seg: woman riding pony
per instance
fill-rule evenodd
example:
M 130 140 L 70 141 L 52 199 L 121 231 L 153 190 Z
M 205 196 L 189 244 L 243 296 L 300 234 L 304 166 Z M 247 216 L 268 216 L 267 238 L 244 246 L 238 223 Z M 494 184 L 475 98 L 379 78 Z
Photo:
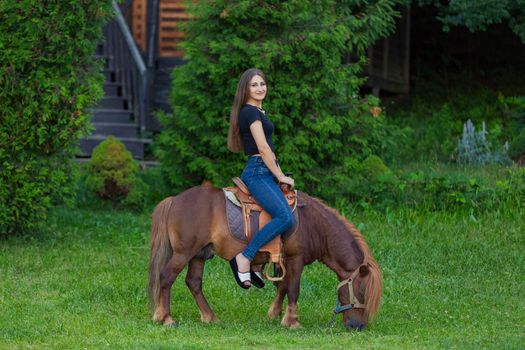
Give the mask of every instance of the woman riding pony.
M 234 257 L 230 262 L 236 281 L 242 288 L 247 289 L 252 283 L 260 288 L 264 285 L 261 274 L 250 270 L 251 262 L 259 249 L 277 236 L 287 231 L 294 223 L 294 218 L 291 210 L 280 188 L 278 183 L 287 184 L 293 188 L 294 180 L 284 174 L 280 167 L 274 152 L 274 145 L 272 141 L 274 126 L 262 108 L 262 103 L 267 93 L 267 82 L 264 74 L 260 69 L 250 68 L 243 73 L 238 84 L 231 111 L 228 138 L 228 148 L 233 152 L 237 153 L 244 151 L 248 158 L 246 165 L 242 173 L 241 178 L 248 188 L 251 194 L 262 208 L 270 214 L 272 218 L 253 238 L 243 251 Z

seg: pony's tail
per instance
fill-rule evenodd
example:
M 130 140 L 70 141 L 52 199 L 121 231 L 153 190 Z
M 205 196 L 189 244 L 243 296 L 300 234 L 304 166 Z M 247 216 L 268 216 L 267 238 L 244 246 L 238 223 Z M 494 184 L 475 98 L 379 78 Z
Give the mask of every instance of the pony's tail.
M 160 301 L 160 275 L 162 270 L 166 265 L 171 257 L 173 252 L 169 239 L 168 228 L 168 215 L 173 201 L 173 197 L 168 197 L 159 203 L 154 210 L 152 216 L 152 220 L 150 242 L 150 255 L 148 271 L 149 271 L 148 293 L 150 304 L 152 311 L 157 309 Z

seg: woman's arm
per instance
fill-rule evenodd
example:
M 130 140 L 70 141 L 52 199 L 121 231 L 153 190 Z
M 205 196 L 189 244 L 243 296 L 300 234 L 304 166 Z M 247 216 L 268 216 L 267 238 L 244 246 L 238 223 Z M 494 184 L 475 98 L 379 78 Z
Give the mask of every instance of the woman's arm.
M 285 176 L 280 167 L 276 163 L 276 159 L 275 155 L 268 144 L 265 137 L 261 121 L 254 121 L 250 126 L 250 130 L 257 146 L 259 152 L 265 164 L 279 182 L 286 183 L 294 187 L 294 181 L 292 178 Z

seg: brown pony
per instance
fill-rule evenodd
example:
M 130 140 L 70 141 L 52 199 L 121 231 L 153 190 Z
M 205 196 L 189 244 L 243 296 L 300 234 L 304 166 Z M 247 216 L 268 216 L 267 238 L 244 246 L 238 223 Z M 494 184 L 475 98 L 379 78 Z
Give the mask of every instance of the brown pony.
M 284 261 L 287 273 L 285 279 L 277 284 L 277 293 L 267 315 L 272 319 L 281 315 L 284 297 L 288 294 L 288 304 L 281 325 L 291 328 L 300 327 L 297 312 L 297 303 L 300 287 L 300 279 L 304 266 L 318 260 L 335 272 L 341 283 L 337 291 L 338 303 L 345 305 L 337 310 L 343 313 L 343 321 L 349 329 L 362 329 L 367 325 L 369 318 L 377 312 L 381 299 L 382 286 L 381 271 L 359 231 L 335 210 L 328 207 L 319 200 L 299 191 L 298 201 L 303 204 L 298 208 L 299 222 L 298 230 L 284 242 Z M 151 252 L 149 264 L 149 295 L 154 312 L 153 319 L 166 325 L 175 325 L 170 313 L 170 290 L 179 273 L 188 265 L 186 283 L 198 305 L 203 323 L 217 320 L 202 292 L 202 279 L 205 261 L 216 255 L 229 260 L 245 248 L 245 244 L 233 238 L 229 231 L 225 213 L 225 198 L 222 190 L 207 185 L 192 188 L 174 197 L 166 198 L 158 204 L 153 213 L 151 231 Z M 268 256 L 258 253 L 253 263 L 262 264 Z

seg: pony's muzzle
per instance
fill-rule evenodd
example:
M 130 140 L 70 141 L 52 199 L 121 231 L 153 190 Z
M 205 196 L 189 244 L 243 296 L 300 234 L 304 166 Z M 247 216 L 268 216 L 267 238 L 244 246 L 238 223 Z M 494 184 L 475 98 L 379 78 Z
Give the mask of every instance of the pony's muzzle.
M 358 320 L 357 320 L 350 318 L 346 323 L 346 328 L 350 330 L 352 330 L 361 331 L 365 329 L 366 325 L 366 324 Z

